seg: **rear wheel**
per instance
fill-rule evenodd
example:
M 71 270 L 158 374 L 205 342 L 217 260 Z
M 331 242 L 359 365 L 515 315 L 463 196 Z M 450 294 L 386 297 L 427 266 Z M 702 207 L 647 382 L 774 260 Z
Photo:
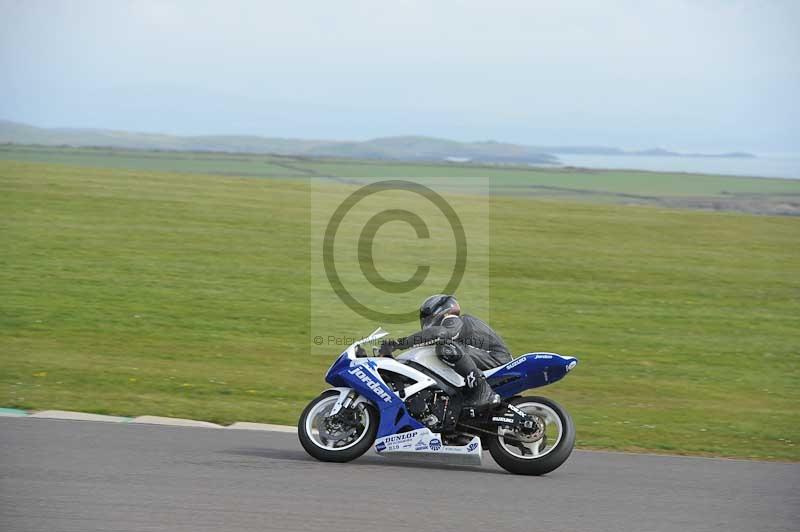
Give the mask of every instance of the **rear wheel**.
M 536 418 L 542 429 L 533 435 L 498 427 L 497 435 L 487 436 L 488 449 L 495 461 L 502 467 L 512 473 L 528 475 L 542 475 L 553 471 L 565 462 L 574 448 L 575 430 L 573 422 L 566 410 L 554 401 L 543 397 L 514 397 L 509 402 L 527 414 Z
M 353 408 L 342 409 L 335 415 L 330 414 L 339 397 L 339 391 L 331 390 L 323 393 L 311 402 L 304 410 L 298 422 L 298 435 L 302 446 L 311 456 L 321 461 L 336 462 L 347 462 L 359 457 L 367 451 L 374 441 L 377 432 L 379 415 L 373 406 L 363 403 Z

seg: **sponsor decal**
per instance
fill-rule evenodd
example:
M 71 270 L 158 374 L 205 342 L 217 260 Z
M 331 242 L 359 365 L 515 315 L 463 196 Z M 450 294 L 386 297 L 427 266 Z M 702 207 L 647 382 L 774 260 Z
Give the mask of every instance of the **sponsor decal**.
M 386 448 L 386 444 L 382 442 L 379 442 L 375 447 L 377 452 L 381 452 L 385 450 Z
M 442 445 L 440 440 L 436 438 L 432 439 L 428 442 L 429 447 L 432 451 L 436 451 L 440 450 Z
M 415 449 L 416 451 L 420 451 L 423 450 L 428 449 L 428 445 L 424 441 L 420 441 L 416 444 Z
M 492 417 L 492 421 L 495 422 L 505 423 L 512 424 L 515 422 L 512 418 L 504 417 Z
M 544 354 L 539 354 L 535 356 L 535 359 L 552 359 L 553 357 L 552 355 Z
M 526 358 L 524 356 L 517 359 L 506 365 L 506 369 L 511 369 L 515 367 L 524 362 L 525 362 Z
M 412 432 L 401 433 L 385 437 L 381 440 L 387 444 L 403 443 L 410 441 L 418 435 L 419 431 L 410 431 Z
M 471 452 L 478 448 L 478 444 L 479 446 L 478 442 L 472 442 L 474 443 L 470 443 L 467 447 L 467 452 Z
M 467 376 L 466 382 L 469 389 L 474 388 L 476 380 L 476 377 L 473 370 Z
M 361 381 L 371 390 L 386 403 L 391 403 L 392 401 L 391 395 L 383 388 L 379 382 L 375 380 L 359 366 L 357 366 L 347 372 L 352 375 L 353 375 Z
M 508 407 L 509 410 L 524 418 L 526 415 L 524 412 L 512 404 L 509 404 Z

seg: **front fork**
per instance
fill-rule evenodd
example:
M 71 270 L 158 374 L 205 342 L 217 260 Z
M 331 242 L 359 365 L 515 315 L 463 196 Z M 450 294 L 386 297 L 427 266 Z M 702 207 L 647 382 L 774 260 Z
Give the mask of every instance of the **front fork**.
M 351 388 L 343 387 L 329 388 L 329 390 L 337 391 L 339 395 L 336 402 L 331 410 L 329 416 L 334 416 L 340 412 L 342 408 L 353 408 L 362 403 L 369 402 L 366 398 Z

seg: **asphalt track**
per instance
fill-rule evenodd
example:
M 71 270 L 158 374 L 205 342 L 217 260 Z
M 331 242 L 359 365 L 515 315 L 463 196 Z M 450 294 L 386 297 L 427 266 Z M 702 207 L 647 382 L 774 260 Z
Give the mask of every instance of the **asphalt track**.
M 775 463 L 578 451 L 560 469 L 544 477 L 518 477 L 503 472 L 487 454 L 483 467 L 459 467 L 425 463 L 402 463 L 369 454 L 350 464 L 322 464 L 305 455 L 294 434 L 34 419 L 0 418 L 0 529 L 4 532 L 31 531 L 188 531 L 311 530 L 386 531 L 430 530 L 665 531 L 761 531 L 800 529 L 800 464 Z

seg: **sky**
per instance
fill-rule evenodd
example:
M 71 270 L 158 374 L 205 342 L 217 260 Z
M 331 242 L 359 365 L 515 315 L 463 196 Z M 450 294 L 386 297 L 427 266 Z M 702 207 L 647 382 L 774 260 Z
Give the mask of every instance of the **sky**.
M 496 140 L 538 145 L 605 145 L 632 148 L 664 147 L 672 149 L 800 153 L 800 1 L 671 0 L 667 1 L 486 0 L 299 1 L 113 1 L 0 0 L 0 118 L 47 127 L 87 127 L 181 134 L 251 134 L 267 136 L 358 140 L 392 135 L 425 135 L 464 140 Z

